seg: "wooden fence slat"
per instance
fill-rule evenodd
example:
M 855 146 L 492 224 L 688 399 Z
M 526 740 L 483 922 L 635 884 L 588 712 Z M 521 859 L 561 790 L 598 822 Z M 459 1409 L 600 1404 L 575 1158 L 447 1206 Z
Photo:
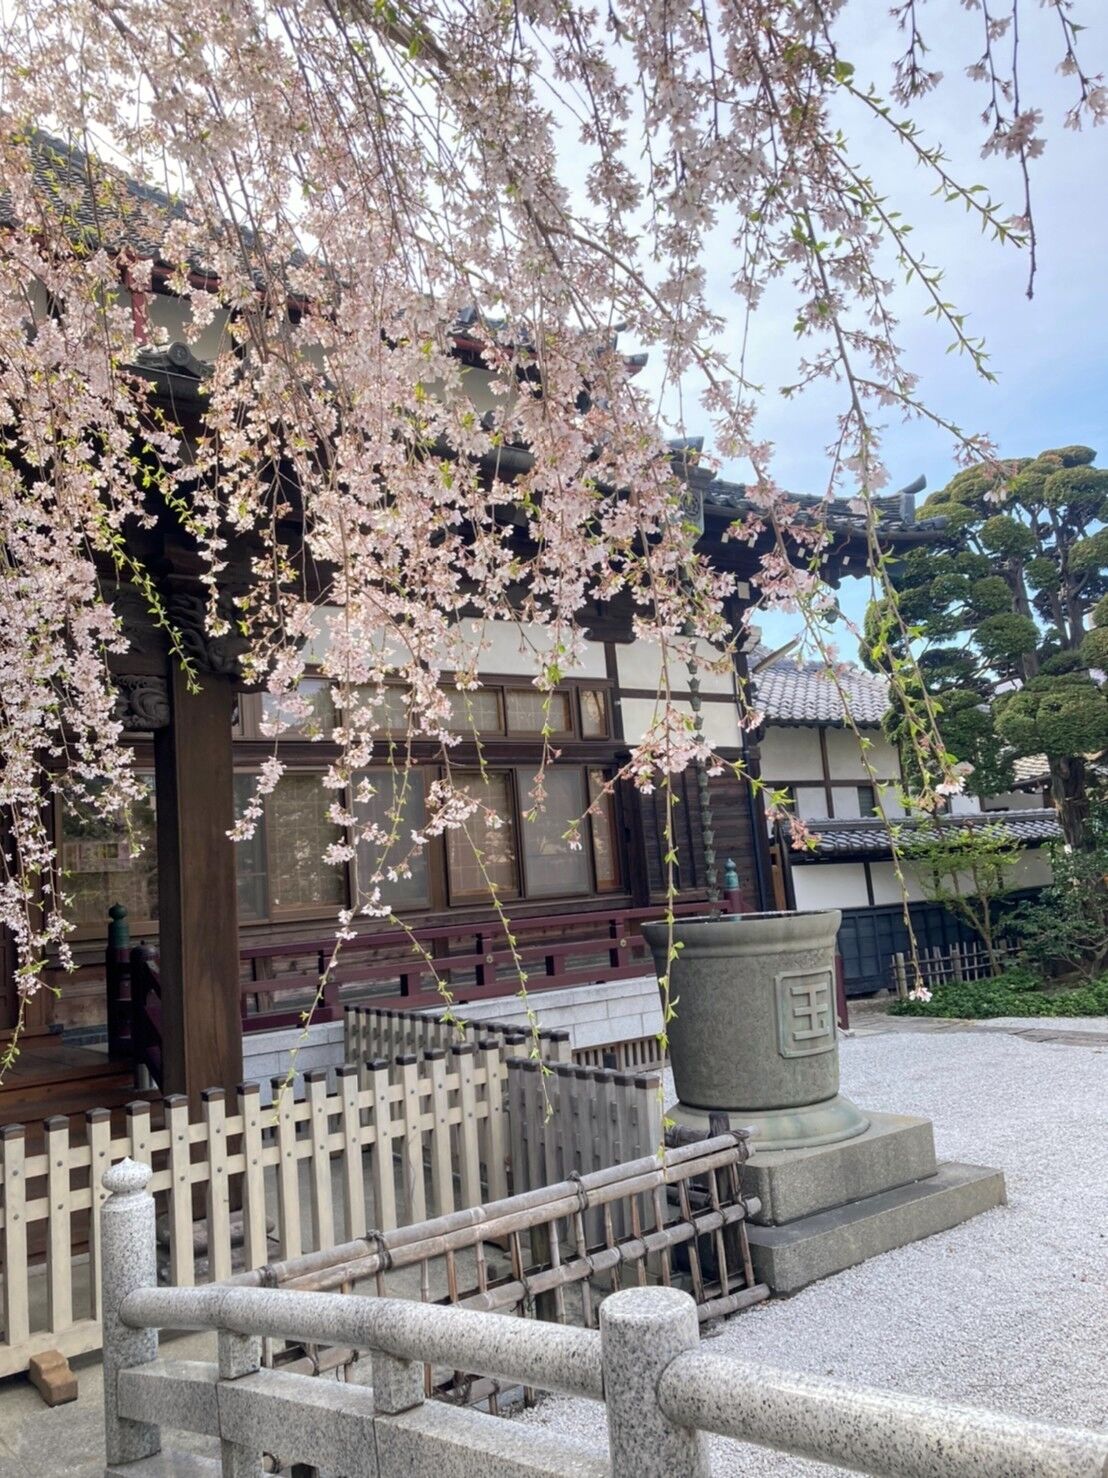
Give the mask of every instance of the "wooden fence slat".
M 138 1163 L 152 1165 L 151 1136 L 151 1105 L 145 1101 L 136 1101 L 127 1105 L 125 1109 L 130 1158 Z
M 341 1110 L 341 1122 L 344 1141 L 343 1168 L 345 1211 L 345 1236 L 348 1241 L 363 1237 L 367 1230 L 364 1165 L 363 1161 L 359 1085 L 359 1066 L 349 1062 L 337 1069 L 337 1084 Z
M 47 1174 L 47 1324 L 50 1332 L 62 1331 L 71 1326 L 73 1319 L 69 1146 L 69 1122 L 66 1116 L 53 1116 L 44 1122 Z
M 207 1232 L 209 1275 L 212 1281 L 223 1281 L 231 1275 L 231 1236 L 225 1093 L 222 1088 L 210 1088 L 201 1094 L 204 1125 L 206 1130 L 207 1188 Z
M 238 1116 L 242 1124 L 242 1150 L 244 1165 L 242 1180 L 242 1202 L 245 1266 L 249 1270 L 265 1265 L 268 1260 L 267 1218 L 260 1090 L 258 1083 L 240 1084 L 237 1095 Z
M 526 1130 L 527 1110 L 525 1095 L 525 1074 L 517 1069 L 517 1062 L 511 1059 L 511 1066 L 507 1073 L 508 1089 L 508 1108 L 511 1166 L 510 1176 L 512 1194 L 519 1194 L 531 1184 Z
M 311 1207 L 313 1243 L 316 1250 L 334 1245 L 334 1223 L 329 1135 L 329 1109 L 327 1089 L 328 1071 L 321 1069 L 305 1074 L 305 1086 L 310 1115 L 309 1129 L 311 1138 Z
M 398 1226 L 392 1148 L 393 1131 L 391 1108 L 389 1063 L 383 1059 L 375 1057 L 367 1062 L 372 1119 L 375 1139 L 371 1163 L 371 1170 L 375 1208 L 374 1217 L 377 1228 L 384 1231 L 391 1230 Z
M 299 1163 L 298 1157 L 294 1099 L 292 1086 L 281 1082 L 276 1098 L 278 1155 L 277 1170 L 281 1259 L 286 1260 L 300 1255 L 303 1251 L 300 1212 Z
M 432 1048 L 425 1053 L 424 1061 L 430 1076 L 432 1129 L 430 1139 L 431 1179 L 434 1216 L 451 1213 L 455 1208 L 448 1089 L 445 1051 L 441 1048 Z
M 454 1046 L 451 1050 L 459 1079 L 458 1098 L 460 1117 L 458 1140 L 461 1207 L 467 1208 L 481 1204 L 479 1151 L 476 1118 L 475 1049 L 469 1042 Z
M 489 1200 L 500 1200 L 507 1195 L 506 1157 L 507 1153 L 504 1107 L 506 1074 L 503 1067 L 500 1043 L 495 1039 L 483 1038 L 478 1042 L 485 1076 L 486 1112 L 485 1127 L 485 1153 L 487 1196 Z
M 3 1150 L 4 1219 L 3 1234 L 4 1258 L 3 1300 L 5 1337 L 8 1344 L 17 1347 L 25 1343 L 29 1336 L 29 1302 L 27 1248 L 25 1156 L 25 1128 L 20 1123 L 0 1128 L 0 1144 Z
M 397 1058 L 402 1094 L 401 1107 L 403 1127 L 401 1155 L 408 1223 L 423 1221 L 427 1214 L 424 1175 L 420 1080 L 418 1060 L 414 1054 L 405 1054 Z
M 98 1322 L 102 1316 L 101 1299 L 102 1244 L 101 1231 L 101 1210 L 109 1194 L 102 1185 L 102 1176 L 110 1166 L 111 1113 L 107 1108 L 94 1108 L 85 1114 L 86 1138 L 89 1148 L 89 1176 L 90 1200 L 88 1239 L 89 1245 L 89 1317 Z
M 172 1095 L 164 1100 L 165 1121 L 169 1136 L 169 1163 L 170 1183 L 168 1197 L 168 1215 L 170 1246 L 170 1278 L 174 1286 L 189 1287 L 195 1283 L 195 1255 L 193 1231 L 193 1201 L 188 1099 L 183 1095 Z

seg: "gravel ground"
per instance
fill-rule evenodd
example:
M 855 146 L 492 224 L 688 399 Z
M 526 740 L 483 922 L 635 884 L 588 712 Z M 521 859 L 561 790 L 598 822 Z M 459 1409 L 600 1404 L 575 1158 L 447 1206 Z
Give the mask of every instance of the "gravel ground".
M 754 1308 L 726 1322 L 711 1348 L 774 1365 L 1076 1425 L 1108 1428 L 1108 1379 L 1104 1357 L 1108 1342 L 1108 1039 L 1102 1022 L 1090 1031 L 1090 1045 L 1033 1041 L 999 1031 L 955 1030 L 932 1034 L 891 1031 L 842 1041 L 842 1088 L 861 1105 L 933 1118 L 939 1157 L 1003 1167 L 1010 1204 L 948 1232 L 873 1260 L 785 1299 Z M 714 1476 L 825 1475 L 845 1470 L 713 1438 Z M 586 1401 L 550 1398 L 520 1419 L 605 1444 L 603 1407 Z M 1006 1021 L 1008 1031 L 1043 1021 Z

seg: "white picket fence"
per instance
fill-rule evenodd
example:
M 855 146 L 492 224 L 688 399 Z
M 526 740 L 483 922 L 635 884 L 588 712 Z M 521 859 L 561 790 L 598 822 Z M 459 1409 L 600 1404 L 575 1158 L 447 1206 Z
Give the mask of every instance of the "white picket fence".
M 24 1125 L 7 1126 L 0 1135 L 0 1248 L 3 1288 L 0 1376 L 26 1369 L 32 1354 L 55 1349 L 70 1356 L 100 1347 L 100 1217 L 102 1172 L 126 1157 L 152 1166 L 166 1281 L 181 1288 L 315 1250 L 504 1197 L 509 1193 L 509 1077 L 536 1065 L 509 1060 L 517 1045 L 488 1037 L 387 1060 L 359 1056 L 336 1073 L 331 1092 L 325 1071 L 306 1075 L 302 1098 L 279 1092 L 271 1106 L 263 1108 L 257 1083 L 241 1088 L 233 1105 L 219 1088 L 205 1093 L 198 1118 L 182 1096 L 128 1107 L 125 1133 L 114 1135 L 108 1110 L 90 1110 L 81 1142 L 64 1117 L 45 1122 L 43 1150 L 29 1153 Z M 641 1122 L 646 1139 L 636 1153 L 649 1154 L 661 1138 L 643 1100 L 657 1097 L 657 1082 L 573 1067 L 573 1084 L 589 1119 L 593 1097 L 618 1106 L 623 1094 L 636 1100 L 618 1109 L 625 1122 Z M 583 1169 L 602 1168 L 618 1141 L 599 1135 L 581 1149 Z M 516 1097 L 518 1110 L 544 1119 L 549 1106 L 542 1093 Z M 536 1138 L 538 1122 L 519 1132 Z M 520 1188 L 530 1184 L 521 1168 Z

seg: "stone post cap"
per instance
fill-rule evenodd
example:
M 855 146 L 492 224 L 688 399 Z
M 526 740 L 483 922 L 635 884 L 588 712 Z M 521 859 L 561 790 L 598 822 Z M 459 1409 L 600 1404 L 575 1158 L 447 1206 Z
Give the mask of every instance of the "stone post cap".
M 686 1316 L 690 1311 L 699 1324 L 695 1301 L 691 1295 L 677 1288 L 653 1287 L 625 1289 L 608 1295 L 600 1304 L 601 1323 L 632 1323 L 637 1326 L 669 1324 L 674 1318 Z
M 139 1194 L 145 1191 L 152 1175 L 152 1168 L 128 1158 L 124 1159 L 104 1172 L 102 1179 L 102 1187 L 114 1196 L 123 1196 Z

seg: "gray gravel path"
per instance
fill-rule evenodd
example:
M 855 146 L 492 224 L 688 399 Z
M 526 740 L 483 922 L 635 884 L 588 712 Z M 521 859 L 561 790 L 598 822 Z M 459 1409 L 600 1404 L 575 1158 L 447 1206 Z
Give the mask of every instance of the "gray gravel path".
M 711 1348 L 784 1367 L 1004 1410 L 1034 1418 L 1098 1428 L 1108 1426 L 1108 1043 L 1098 1028 L 1089 1029 L 1089 1044 L 1035 1042 L 1009 1033 L 1031 1022 L 1006 1022 L 1007 1030 L 862 1035 L 842 1042 L 843 1089 L 861 1105 L 933 1118 L 939 1157 L 999 1166 L 1005 1170 L 1010 1204 L 952 1231 L 883 1256 L 784 1300 L 754 1308 L 729 1321 Z M 714 1478 L 821 1475 L 846 1471 L 718 1439 L 713 1448 Z M 604 1410 L 593 1403 L 553 1398 L 520 1418 L 605 1443 Z

